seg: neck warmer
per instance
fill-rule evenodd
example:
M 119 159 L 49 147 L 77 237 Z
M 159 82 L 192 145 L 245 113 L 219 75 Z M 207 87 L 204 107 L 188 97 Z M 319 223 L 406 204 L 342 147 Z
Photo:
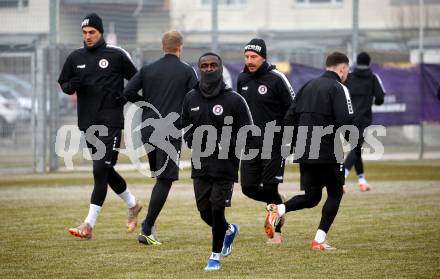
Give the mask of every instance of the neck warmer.
M 205 98 L 213 98 L 217 96 L 225 86 L 222 73 L 223 71 L 222 66 L 220 65 L 218 70 L 217 71 L 209 72 L 201 72 L 199 87 L 199 89 L 202 94 Z

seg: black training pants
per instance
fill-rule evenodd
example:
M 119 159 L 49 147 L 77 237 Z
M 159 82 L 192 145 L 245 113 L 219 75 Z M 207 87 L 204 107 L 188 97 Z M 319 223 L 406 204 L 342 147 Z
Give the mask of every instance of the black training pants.
M 301 186 L 305 190 L 305 194 L 295 196 L 283 204 L 286 206 L 286 213 L 292 211 L 300 210 L 306 208 L 312 208 L 319 204 L 322 196 L 322 188 L 326 186 L 328 197 L 322 209 L 322 217 L 318 228 L 327 233 L 329 230 L 337 214 L 343 193 L 343 186 L 345 182 L 344 175 L 344 170 L 342 164 L 306 164 L 300 163 Z

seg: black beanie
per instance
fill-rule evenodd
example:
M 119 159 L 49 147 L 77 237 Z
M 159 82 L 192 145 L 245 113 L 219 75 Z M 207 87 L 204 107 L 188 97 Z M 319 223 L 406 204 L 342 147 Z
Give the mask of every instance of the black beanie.
M 90 13 L 92 14 L 88 14 L 83 20 L 81 24 L 81 28 L 88 26 L 92 27 L 96 29 L 101 33 L 105 33 L 104 32 L 102 20 L 96 13 Z
M 357 59 L 357 64 L 360 65 L 365 65 L 369 66 L 370 64 L 370 59 L 371 61 L 369 54 L 365 52 L 362 52 L 358 54 Z
M 266 59 L 267 54 L 266 49 L 266 45 L 264 39 L 254 38 L 244 47 L 244 52 L 248 51 L 252 51 L 256 53 L 265 59 Z

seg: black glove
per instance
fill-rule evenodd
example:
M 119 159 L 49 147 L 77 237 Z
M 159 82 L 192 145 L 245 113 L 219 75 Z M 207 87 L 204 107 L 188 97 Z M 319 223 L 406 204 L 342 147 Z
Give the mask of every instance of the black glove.
M 81 88 L 82 87 L 82 83 L 80 78 L 78 77 L 75 77 L 71 78 L 69 82 L 70 84 L 71 89 L 76 91 L 77 90 Z
M 384 99 L 382 98 L 375 98 L 374 103 L 374 104 L 378 106 L 383 104 L 384 103 Z
M 115 99 L 115 103 L 118 105 L 123 106 L 128 102 L 127 98 L 123 95 L 119 95 L 121 96 L 117 96 Z

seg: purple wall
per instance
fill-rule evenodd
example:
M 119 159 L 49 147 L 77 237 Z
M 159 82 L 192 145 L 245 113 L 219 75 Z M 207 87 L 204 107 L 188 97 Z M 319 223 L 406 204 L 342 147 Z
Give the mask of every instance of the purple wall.
M 440 83 L 440 64 L 424 64 L 421 66 L 394 67 L 383 65 L 373 65 L 372 68 L 381 78 L 386 91 L 386 96 L 384 105 L 372 108 L 374 112 L 373 123 L 387 126 L 396 125 L 417 124 L 421 121 L 434 122 L 440 121 L 440 100 L 437 99 L 436 93 Z M 291 82 L 296 93 L 307 81 L 320 75 L 325 70 L 298 64 L 291 64 L 291 73 L 287 76 Z M 234 87 L 238 74 L 243 70 L 243 64 L 237 63 L 225 63 L 232 76 Z

